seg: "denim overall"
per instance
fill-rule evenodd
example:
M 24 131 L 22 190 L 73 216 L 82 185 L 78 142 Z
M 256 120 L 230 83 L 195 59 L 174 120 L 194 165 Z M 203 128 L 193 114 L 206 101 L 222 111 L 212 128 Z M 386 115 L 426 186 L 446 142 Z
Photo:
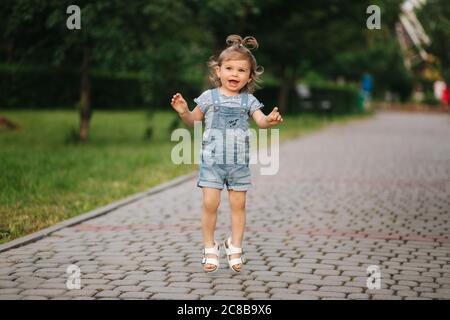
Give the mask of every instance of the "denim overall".
M 225 183 L 228 189 L 232 189 L 238 191 L 245 191 L 249 189 L 251 185 L 250 179 L 249 158 L 249 120 L 248 93 L 241 93 L 241 103 L 240 107 L 229 107 L 221 105 L 218 88 L 211 90 L 213 105 L 212 119 L 210 127 L 207 127 L 203 136 L 199 177 L 198 186 L 222 189 Z

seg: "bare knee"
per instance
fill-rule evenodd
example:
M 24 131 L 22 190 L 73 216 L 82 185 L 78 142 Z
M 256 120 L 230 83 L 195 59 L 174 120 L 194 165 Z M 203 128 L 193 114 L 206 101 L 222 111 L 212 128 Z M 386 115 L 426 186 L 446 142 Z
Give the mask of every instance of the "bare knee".
M 240 213 L 245 211 L 246 200 L 244 192 L 230 192 L 229 197 L 231 211 L 236 213 Z
M 213 189 L 209 188 L 203 188 L 203 209 L 208 213 L 216 213 L 220 203 L 220 190 Z
M 210 213 L 214 213 L 216 212 L 218 208 L 220 203 L 220 199 L 206 198 L 205 198 L 203 202 L 203 207 L 205 211 Z

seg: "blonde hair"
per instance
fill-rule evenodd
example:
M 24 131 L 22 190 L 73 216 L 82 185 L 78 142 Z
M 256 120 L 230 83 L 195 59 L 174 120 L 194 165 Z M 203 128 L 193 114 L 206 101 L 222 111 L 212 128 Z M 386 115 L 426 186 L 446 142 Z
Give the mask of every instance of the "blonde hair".
M 215 71 L 216 67 L 220 67 L 223 62 L 229 60 L 247 60 L 250 65 L 250 78 L 253 79 L 240 90 L 252 93 L 259 88 L 259 84 L 261 80 L 260 76 L 264 71 L 263 67 L 258 66 L 255 58 L 251 51 L 252 50 L 256 50 L 259 46 L 257 41 L 253 36 L 248 36 L 243 39 L 238 35 L 230 35 L 226 38 L 227 48 L 220 53 L 218 57 L 213 56 L 208 60 L 209 74 L 209 78 L 212 84 L 216 87 L 220 87 L 221 82 Z

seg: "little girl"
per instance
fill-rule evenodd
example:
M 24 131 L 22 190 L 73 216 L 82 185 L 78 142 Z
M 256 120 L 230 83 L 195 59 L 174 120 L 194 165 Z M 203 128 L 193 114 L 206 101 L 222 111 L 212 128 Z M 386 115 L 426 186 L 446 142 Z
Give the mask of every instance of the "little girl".
M 177 111 L 183 122 L 192 127 L 195 121 L 201 121 L 205 118 L 205 131 L 203 135 L 198 185 L 203 190 L 202 225 L 204 244 L 202 264 L 205 272 L 213 272 L 219 269 L 219 245 L 214 236 L 221 191 L 225 183 L 228 189 L 231 212 L 231 236 L 223 242 L 230 268 L 236 272 L 240 272 L 245 261 L 242 246 L 245 224 L 245 211 L 246 191 L 251 187 L 249 163 L 249 127 L 248 118 L 252 117 L 259 128 L 269 128 L 284 121 L 276 108 L 267 116 L 260 110 L 263 106 L 252 94 L 256 88 L 262 72 L 257 65 L 255 58 L 250 50 L 259 48 L 255 37 L 247 37 L 243 39 L 237 35 L 231 35 L 226 38 L 227 48 L 223 50 L 217 58 L 212 57 L 208 63 L 210 70 L 210 79 L 215 88 L 204 92 L 194 100 L 198 105 L 190 112 L 186 102 L 180 93 L 176 93 L 171 100 L 172 107 Z

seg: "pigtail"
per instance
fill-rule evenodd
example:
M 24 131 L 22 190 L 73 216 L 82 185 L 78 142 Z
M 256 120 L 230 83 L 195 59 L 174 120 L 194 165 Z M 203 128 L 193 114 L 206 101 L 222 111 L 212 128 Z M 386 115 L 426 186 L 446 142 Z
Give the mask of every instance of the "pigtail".
M 256 39 L 252 36 L 248 36 L 243 39 L 242 44 L 248 48 L 250 50 L 254 50 L 258 49 L 259 45 Z
M 226 38 L 226 42 L 228 46 L 229 47 L 233 46 L 240 47 L 244 46 L 249 50 L 254 50 L 258 48 L 259 46 L 257 40 L 252 36 L 247 36 L 243 40 L 241 36 L 232 34 L 234 35 L 230 35 Z

